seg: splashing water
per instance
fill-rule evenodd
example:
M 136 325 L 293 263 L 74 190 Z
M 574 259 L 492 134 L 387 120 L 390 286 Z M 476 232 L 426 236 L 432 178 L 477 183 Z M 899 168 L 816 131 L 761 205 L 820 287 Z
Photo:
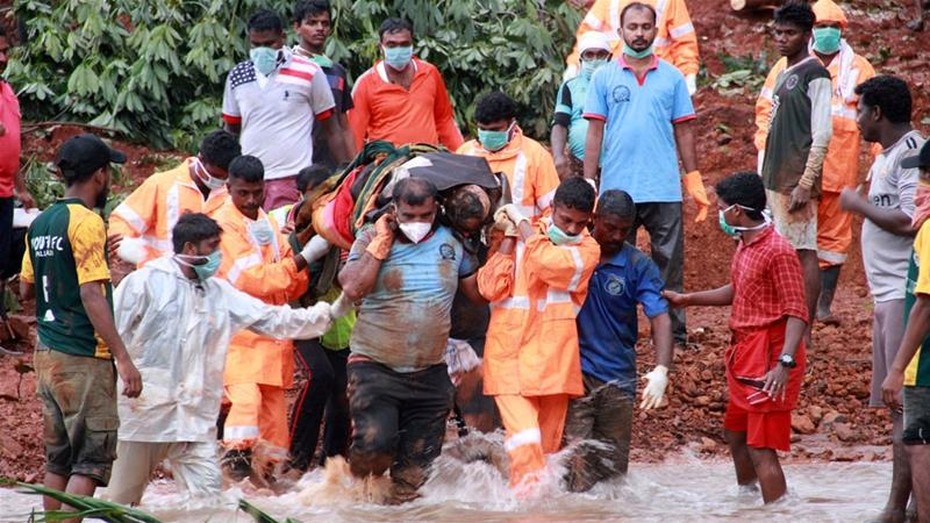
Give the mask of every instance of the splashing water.
M 243 497 L 276 518 L 290 517 L 306 523 L 317 521 L 418 521 L 451 520 L 459 522 L 614 521 L 658 522 L 679 521 L 859 521 L 878 514 L 890 486 L 891 464 L 886 462 L 801 464 L 785 466 L 790 492 L 786 499 L 765 507 L 758 492 L 742 490 L 736 487 L 731 462 L 723 460 L 707 461 L 688 454 L 680 454 L 659 465 L 632 463 L 627 478 L 599 484 L 585 494 L 568 493 L 559 488 L 565 451 L 550 457 L 550 472 L 540 480 L 539 495 L 531 499 L 518 499 L 509 488 L 500 451 L 503 437 L 499 434 L 469 436 L 471 443 L 451 442 L 434 465 L 432 475 L 421 490 L 422 498 L 400 506 L 380 506 L 390 484 L 386 478 L 363 482 L 352 480 L 346 463 L 339 459 L 328 460 L 328 467 L 308 473 L 283 495 L 247 487 L 245 482 L 227 489 L 217 500 L 188 500 L 179 493 L 172 481 L 160 480 L 148 487 L 141 508 L 167 522 L 249 522 L 248 516 L 236 512 L 237 500 Z M 0 522 L 23 522 L 32 509 L 41 510 L 41 498 L 0 489 Z

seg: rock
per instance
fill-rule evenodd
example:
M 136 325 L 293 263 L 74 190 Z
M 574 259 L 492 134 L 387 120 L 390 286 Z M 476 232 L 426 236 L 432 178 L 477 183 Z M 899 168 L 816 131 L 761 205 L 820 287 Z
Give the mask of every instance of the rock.
M 824 414 L 823 415 L 823 410 L 820 406 L 814 405 L 808 409 L 810 419 L 816 424 L 820 422 L 823 418 Z
M 706 396 L 700 396 L 696 398 L 695 397 L 694 403 L 695 405 L 702 406 L 708 406 L 711 402 L 712 401 L 710 397 L 705 395 Z
M 707 437 L 702 437 L 701 440 L 699 450 L 703 453 L 714 453 L 717 448 L 717 443 L 713 440 Z
M 839 440 L 845 442 L 853 442 L 859 440 L 859 435 L 850 424 L 844 423 L 836 423 L 833 427 L 833 431 Z
M 20 456 L 24 451 L 24 447 L 9 434 L 0 435 L 0 452 L 12 458 Z
M 835 423 L 845 423 L 847 420 L 846 416 L 834 410 L 831 410 L 824 414 L 820 423 L 820 428 L 828 428 L 832 427 Z
M 795 443 L 800 442 L 802 438 L 801 438 L 800 434 L 791 434 L 790 437 L 790 441 L 791 443 Z
M 856 451 L 852 449 L 838 449 L 834 454 L 832 458 L 833 461 L 846 462 L 853 462 L 862 460 L 864 456 L 863 453 Z
M 794 431 L 800 434 L 813 434 L 816 430 L 816 426 L 808 415 L 791 414 L 791 426 Z
M 712 372 L 709 370 L 705 370 L 701 372 L 701 378 L 703 381 L 708 382 L 713 381 L 714 377 Z

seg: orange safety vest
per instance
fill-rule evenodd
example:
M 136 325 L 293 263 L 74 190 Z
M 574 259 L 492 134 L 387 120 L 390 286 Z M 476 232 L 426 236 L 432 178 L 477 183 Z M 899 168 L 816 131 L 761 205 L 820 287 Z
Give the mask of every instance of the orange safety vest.
M 204 213 L 211 216 L 227 200 L 228 192 L 225 186 L 211 191 L 206 199 L 195 182 L 191 179 L 190 165 L 194 158 L 187 159 L 178 166 L 170 170 L 156 173 L 149 177 L 111 212 L 109 219 L 109 233 L 121 235 L 125 238 L 138 238 L 142 240 L 146 251 L 146 257 L 137 265 L 140 267 L 151 260 L 173 251 L 171 232 L 181 215 L 189 212 Z
M 589 280 L 599 260 L 600 247 L 587 231 L 583 231 L 581 244 L 555 246 L 545 233 L 550 221 L 544 218 L 535 225 L 537 232 L 523 244 L 519 243 L 515 254 L 494 254 L 477 274 L 480 293 L 490 301 L 492 310 L 484 354 L 484 393 L 491 395 L 516 394 L 527 396 L 562 394 L 579 396 L 583 394 L 579 344 L 575 319 L 586 297 Z
M 654 45 L 655 54 L 676 66 L 684 75 L 697 74 L 699 70 L 699 54 L 697 37 L 686 4 L 684 0 L 636 0 L 651 5 L 656 9 L 658 33 Z M 572 52 L 566 59 L 568 67 L 566 77 L 574 77 L 578 74 L 579 55 L 578 44 L 583 34 L 589 31 L 599 31 L 604 33 L 610 41 L 613 55 L 616 58 L 623 48 L 623 41 L 618 32 L 621 26 L 620 16 L 624 8 L 634 0 L 596 0 L 580 24 L 576 32 L 576 42 Z
M 560 182 L 552 156 L 539 142 L 525 136 L 520 128 L 516 127 L 513 137 L 506 147 L 497 152 L 490 152 L 483 148 L 477 140 L 471 140 L 463 144 L 456 152 L 459 154 L 484 157 L 488 162 L 493 172 L 503 172 L 509 182 L 513 202 L 523 214 L 534 222 L 547 213 L 556 189 Z
M 875 71 L 867 59 L 855 53 L 844 39 L 839 52 L 827 67 L 831 76 L 833 91 L 831 107 L 833 132 L 824 162 L 822 180 L 822 191 L 827 192 L 840 192 L 843 188 L 854 186 L 858 183 L 859 159 L 861 138 L 856 121 L 858 97 L 854 92 L 855 86 L 876 75 Z M 771 117 L 774 90 L 778 75 L 786 69 L 787 59 L 783 57 L 775 65 L 768 76 L 757 100 L 755 109 L 757 130 L 754 141 L 758 151 L 764 151 Z M 880 148 L 873 148 L 874 155 L 880 152 Z
M 271 305 L 284 305 L 306 292 L 309 280 L 307 271 L 298 271 L 293 260 L 293 251 L 274 218 L 259 210 L 258 220 L 268 220 L 274 232 L 272 240 L 268 245 L 259 245 L 249 232 L 249 225 L 252 221 L 241 213 L 230 200 L 219 209 L 214 217 L 223 229 L 220 246 L 223 258 L 217 276 L 225 279 L 236 288 Z M 242 331 L 232 337 L 228 351 L 224 379 L 225 385 L 253 383 L 283 387 L 289 387 L 293 382 L 293 341 L 272 338 L 248 331 Z

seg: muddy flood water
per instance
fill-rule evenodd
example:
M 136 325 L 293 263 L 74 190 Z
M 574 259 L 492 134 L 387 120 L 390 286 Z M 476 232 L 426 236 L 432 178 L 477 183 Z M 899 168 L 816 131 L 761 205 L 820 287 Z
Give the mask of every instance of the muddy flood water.
M 243 497 L 276 518 L 290 517 L 305 523 L 316 521 L 376 522 L 388 521 L 525 522 L 599 521 L 680 522 L 750 521 L 755 522 L 835 522 L 864 521 L 876 515 L 884 504 L 892 468 L 889 462 L 788 464 L 785 468 L 791 494 L 779 503 L 764 507 L 757 492 L 744 492 L 736 487 L 730 462 L 718 459 L 711 461 L 680 454 L 661 464 L 633 464 L 626 482 L 602 484 L 587 494 L 571 494 L 552 489 L 536 501 L 517 501 L 498 472 L 485 462 L 464 463 L 442 456 L 432 477 L 422 490 L 423 498 L 400 507 L 387 507 L 359 501 L 325 486 L 325 472 L 318 469 L 304 476 L 290 491 L 277 495 L 231 488 L 210 506 L 186 503 L 168 479 L 151 484 L 143 500 L 143 508 L 165 522 L 218 523 L 251 522 L 251 518 L 235 509 L 238 499 Z M 31 511 L 41 509 L 40 497 L 0 488 L 0 522 L 26 522 Z

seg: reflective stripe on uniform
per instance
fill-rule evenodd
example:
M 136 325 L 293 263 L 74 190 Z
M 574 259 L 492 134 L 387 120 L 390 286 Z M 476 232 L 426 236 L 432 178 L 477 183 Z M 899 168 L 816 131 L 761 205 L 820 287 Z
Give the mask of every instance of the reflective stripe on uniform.
M 240 440 L 257 439 L 260 434 L 258 426 L 225 426 L 223 430 L 223 439 L 227 441 Z
M 576 291 L 581 281 L 584 268 L 584 263 L 579 250 L 577 247 L 568 247 L 567 249 L 571 253 L 574 264 L 574 272 L 567 288 L 568 291 Z
M 539 428 L 531 428 L 516 433 L 512 436 L 506 439 L 504 446 L 506 451 L 510 452 L 521 446 L 536 444 L 541 444 L 541 432 Z
M 125 203 L 120 203 L 112 212 L 112 213 L 127 222 L 134 232 L 141 234 L 147 229 L 146 224 L 139 214 Z
M 259 253 L 254 252 L 244 258 L 240 258 L 235 261 L 229 272 L 227 277 L 229 282 L 235 286 L 238 279 L 242 272 L 252 267 L 257 266 L 263 263 L 263 259 Z
M 822 250 L 817 249 L 818 259 L 819 259 L 825 262 L 836 265 L 845 263 L 847 259 L 847 255 L 844 253 Z
M 515 296 L 513 297 L 504 299 L 491 304 L 491 308 L 495 309 L 518 310 L 529 310 L 529 299 L 525 296 Z
M 670 29 L 669 33 L 672 39 L 679 39 L 686 35 L 694 32 L 693 24 L 689 20 L 689 22 Z

